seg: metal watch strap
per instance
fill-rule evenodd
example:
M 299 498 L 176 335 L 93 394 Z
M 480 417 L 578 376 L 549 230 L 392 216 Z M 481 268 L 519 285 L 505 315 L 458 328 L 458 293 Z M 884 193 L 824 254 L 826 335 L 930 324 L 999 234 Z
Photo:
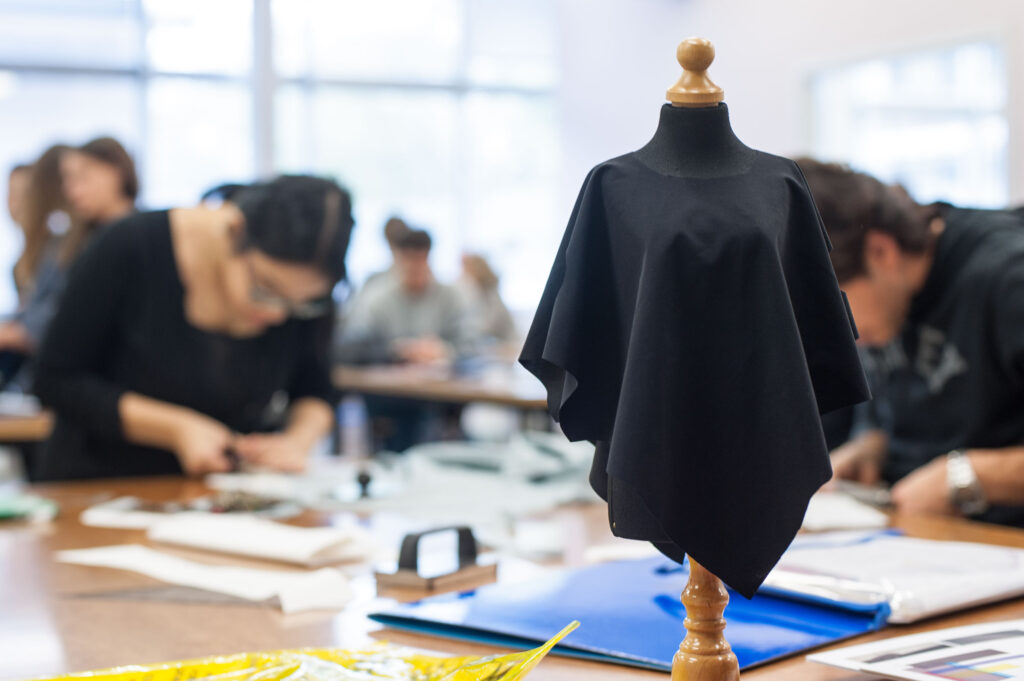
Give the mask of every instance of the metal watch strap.
M 946 463 L 948 490 L 951 503 L 965 515 L 970 516 L 979 514 L 987 510 L 988 506 L 983 490 L 972 465 L 966 454 L 961 450 L 952 450 L 946 456 Z

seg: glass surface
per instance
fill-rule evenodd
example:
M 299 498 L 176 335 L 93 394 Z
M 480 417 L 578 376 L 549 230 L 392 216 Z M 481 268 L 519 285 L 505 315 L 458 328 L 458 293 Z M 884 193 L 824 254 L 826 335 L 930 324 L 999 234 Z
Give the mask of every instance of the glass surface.
M 1008 198 L 1008 124 L 1006 112 L 1007 82 L 1005 57 L 998 43 L 972 43 L 951 47 L 870 60 L 823 71 L 811 81 L 815 124 L 814 153 L 825 160 L 843 161 L 887 181 L 901 183 L 920 202 L 943 200 L 958 204 L 985 207 L 1004 207 Z
M 150 69 L 180 73 L 245 75 L 249 73 L 252 63 L 252 0 L 144 0 L 143 5 L 148 26 L 146 48 Z
M 274 44 L 276 68 L 281 75 L 368 81 L 444 82 L 454 80 L 459 74 L 464 25 L 462 2 L 457 0 L 274 0 L 272 7 L 274 26 Z
M 137 80 L 125 77 L 60 76 L 0 71 L 0 129 L 18 133 L 0 135 L 0 168 L 2 172 L 0 212 L 0 315 L 13 310 L 17 301 L 9 272 L 21 250 L 21 234 L 11 221 L 6 209 L 7 175 L 10 168 L 17 163 L 31 163 L 49 146 L 56 143 L 80 144 L 96 136 L 110 135 L 120 140 L 131 153 L 138 153 L 141 136 L 139 122 L 140 96 Z
M 249 88 L 243 83 L 207 81 L 188 78 L 153 78 L 148 85 L 146 106 L 147 128 L 144 196 L 148 206 L 155 208 L 195 204 L 205 190 L 222 183 L 252 181 L 254 172 L 252 115 Z
M 0 63 L 11 65 L 87 66 L 113 68 L 135 68 L 140 65 L 142 44 L 138 20 L 137 6 L 135 0 L 0 0 Z

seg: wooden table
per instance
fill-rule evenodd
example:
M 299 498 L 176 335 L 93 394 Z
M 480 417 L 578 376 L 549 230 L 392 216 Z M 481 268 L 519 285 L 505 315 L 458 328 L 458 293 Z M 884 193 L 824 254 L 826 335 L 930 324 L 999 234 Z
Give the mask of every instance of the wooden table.
M 42 441 L 48 438 L 53 428 L 54 418 L 53 414 L 47 410 L 35 416 L 0 416 L 0 444 L 18 444 Z
M 111 592 L 149 587 L 157 584 L 148 578 L 116 570 L 54 563 L 54 550 L 146 541 L 141 531 L 84 528 L 76 518 L 82 508 L 115 495 L 130 493 L 150 499 L 168 499 L 199 495 L 207 490 L 198 482 L 170 478 L 135 481 L 110 481 L 37 486 L 26 490 L 58 500 L 63 512 L 51 525 L 0 525 L 0 679 L 19 679 L 128 664 L 137 664 L 247 651 L 309 646 L 361 646 L 380 638 L 428 649 L 461 654 L 492 654 L 497 648 L 385 629 L 365 617 L 366 613 L 392 603 L 375 595 L 368 564 L 353 569 L 353 583 L 357 596 L 351 605 L 340 613 L 307 613 L 287 615 L 265 605 L 207 605 L 113 598 Z M 1024 547 L 1024 532 L 949 519 L 895 518 L 895 524 L 915 536 L 951 540 L 969 540 Z M 668 679 L 666 674 L 550 656 L 528 677 L 537 681 Z M 578 565 L 587 546 L 618 541 L 607 531 L 605 510 L 600 505 L 559 510 L 554 515 L 571 529 L 563 563 Z M 942 627 L 1024 617 L 1024 600 L 1016 600 L 907 627 L 895 627 L 856 639 L 863 642 Z M 805 662 L 800 656 L 746 672 L 742 678 L 757 681 L 863 680 L 869 677 Z M 297 520 L 304 524 L 330 523 L 331 516 L 309 513 Z M 193 553 L 191 557 L 217 561 L 208 554 Z
M 526 410 L 547 410 L 546 399 L 542 385 L 519 366 L 509 365 L 485 370 L 479 375 L 462 377 L 453 375 L 450 368 L 401 365 L 376 367 L 336 367 L 333 373 L 334 385 L 340 389 L 366 394 L 454 403 L 484 402 Z

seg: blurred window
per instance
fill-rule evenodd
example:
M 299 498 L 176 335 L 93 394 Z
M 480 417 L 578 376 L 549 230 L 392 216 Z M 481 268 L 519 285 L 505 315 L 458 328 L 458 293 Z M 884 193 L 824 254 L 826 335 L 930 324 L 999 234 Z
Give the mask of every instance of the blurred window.
M 350 250 L 349 271 L 356 282 L 389 265 L 390 255 L 380 233 L 387 217 L 396 214 L 432 233 L 435 243 L 432 261 L 439 278 L 451 280 L 458 276 L 463 249 L 484 253 L 502 276 L 502 292 L 511 307 L 532 308 L 544 285 L 533 275 L 537 262 L 551 259 L 549 232 L 560 220 L 555 210 L 558 160 L 554 90 L 557 84 L 554 5 L 548 0 L 379 0 L 373 4 L 354 0 L 273 0 L 274 55 L 280 80 L 275 100 L 274 156 L 278 171 L 330 174 L 353 190 L 358 227 Z
M 142 37 L 136 0 L 0 0 L 0 62 L 5 65 L 85 67 L 138 68 L 142 62 Z
M 0 136 L 1 196 L 6 199 L 6 173 L 13 164 L 30 162 L 55 141 L 77 145 L 99 135 L 111 135 L 126 145 L 136 160 L 142 183 L 141 206 L 155 208 L 195 202 L 204 190 L 223 181 L 248 179 L 254 175 L 253 95 L 250 83 L 253 55 L 253 0 L 0 0 L 0 124 L 6 134 Z M 4 210 L 0 210 L 0 314 L 13 309 L 17 303 L 9 271 L 21 248 L 21 237 Z
M 9 133 L 0 138 L 0 162 L 4 171 L 15 163 L 29 162 L 53 142 L 80 143 L 99 135 L 111 135 L 124 142 L 138 163 L 142 185 L 141 205 L 149 209 L 194 202 L 205 189 L 225 181 L 244 181 L 276 171 L 309 172 L 332 176 L 353 189 L 358 223 L 348 263 L 355 282 L 388 265 L 389 255 L 381 235 L 382 222 L 393 213 L 430 230 L 435 238 L 435 268 L 442 279 L 457 277 L 461 250 L 472 249 L 487 254 L 503 277 L 503 292 L 513 306 L 531 307 L 539 297 L 542 283 L 529 276 L 537 260 L 550 258 L 547 234 L 560 220 L 554 209 L 558 154 L 554 94 L 557 78 L 555 5 L 548 0 L 231 0 L 0 0 L 0 126 Z M 20 237 L 0 210 L 0 313 L 16 304 L 8 272 L 20 249 Z
M 887 181 L 902 184 L 919 201 L 945 200 L 956 204 L 983 207 L 1004 207 L 1008 199 L 1008 165 L 1007 74 L 1005 55 L 999 43 L 977 42 L 874 59 L 822 70 L 810 81 L 813 112 L 813 153 L 824 160 L 842 161 Z
M 156 71 L 182 73 L 248 75 L 252 65 L 252 0 L 143 0 L 143 8 L 147 23 L 146 48 L 149 68 Z
M 254 175 L 252 109 L 249 88 L 245 82 L 205 80 L 179 77 L 153 77 L 146 88 L 146 112 L 147 132 L 142 156 L 145 160 L 146 200 L 152 208 L 194 203 L 205 190 L 228 181 L 247 181 Z

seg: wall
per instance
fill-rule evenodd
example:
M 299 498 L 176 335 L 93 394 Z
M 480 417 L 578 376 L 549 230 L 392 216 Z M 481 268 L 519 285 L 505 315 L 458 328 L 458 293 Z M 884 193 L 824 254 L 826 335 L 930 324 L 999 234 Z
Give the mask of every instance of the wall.
M 793 155 L 808 151 L 809 125 L 805 85 L 809 74 L 822 66 L 882 54 L 984 38 L 1001 39 L 1007 52 L 1010 87 L 1010 193 L 1013 204 L 1024 204 L 1024 2 L 1013 0 L 975 0 L 959 3 L 936 3 L 932 0 L 861 0 L 841 3 L 816 0 L 628 0 L 562 0 L 564 184 L 574 192 L 587 169 L 596 162 L 640 146 L 652 133 L 664 90 L 679 75 L 673 51 L 680 39 L 696 34 L 713 40 L 718 54 L 710 75 L 725 91 L 736 133 L 749 145 L 774 153 Z
M 638 148 L 648 141 L 655 130 L 665 91 L 679 77 L 680 69 L 675 59 L 675 49 L 680 40 L 688 35 L 686 21 L 688 3 L 677 0 L 560 0 L 561 87 L 559 94 L 563 173 L 562 192 L 566 219 L 585 175 L 595 164 Z

